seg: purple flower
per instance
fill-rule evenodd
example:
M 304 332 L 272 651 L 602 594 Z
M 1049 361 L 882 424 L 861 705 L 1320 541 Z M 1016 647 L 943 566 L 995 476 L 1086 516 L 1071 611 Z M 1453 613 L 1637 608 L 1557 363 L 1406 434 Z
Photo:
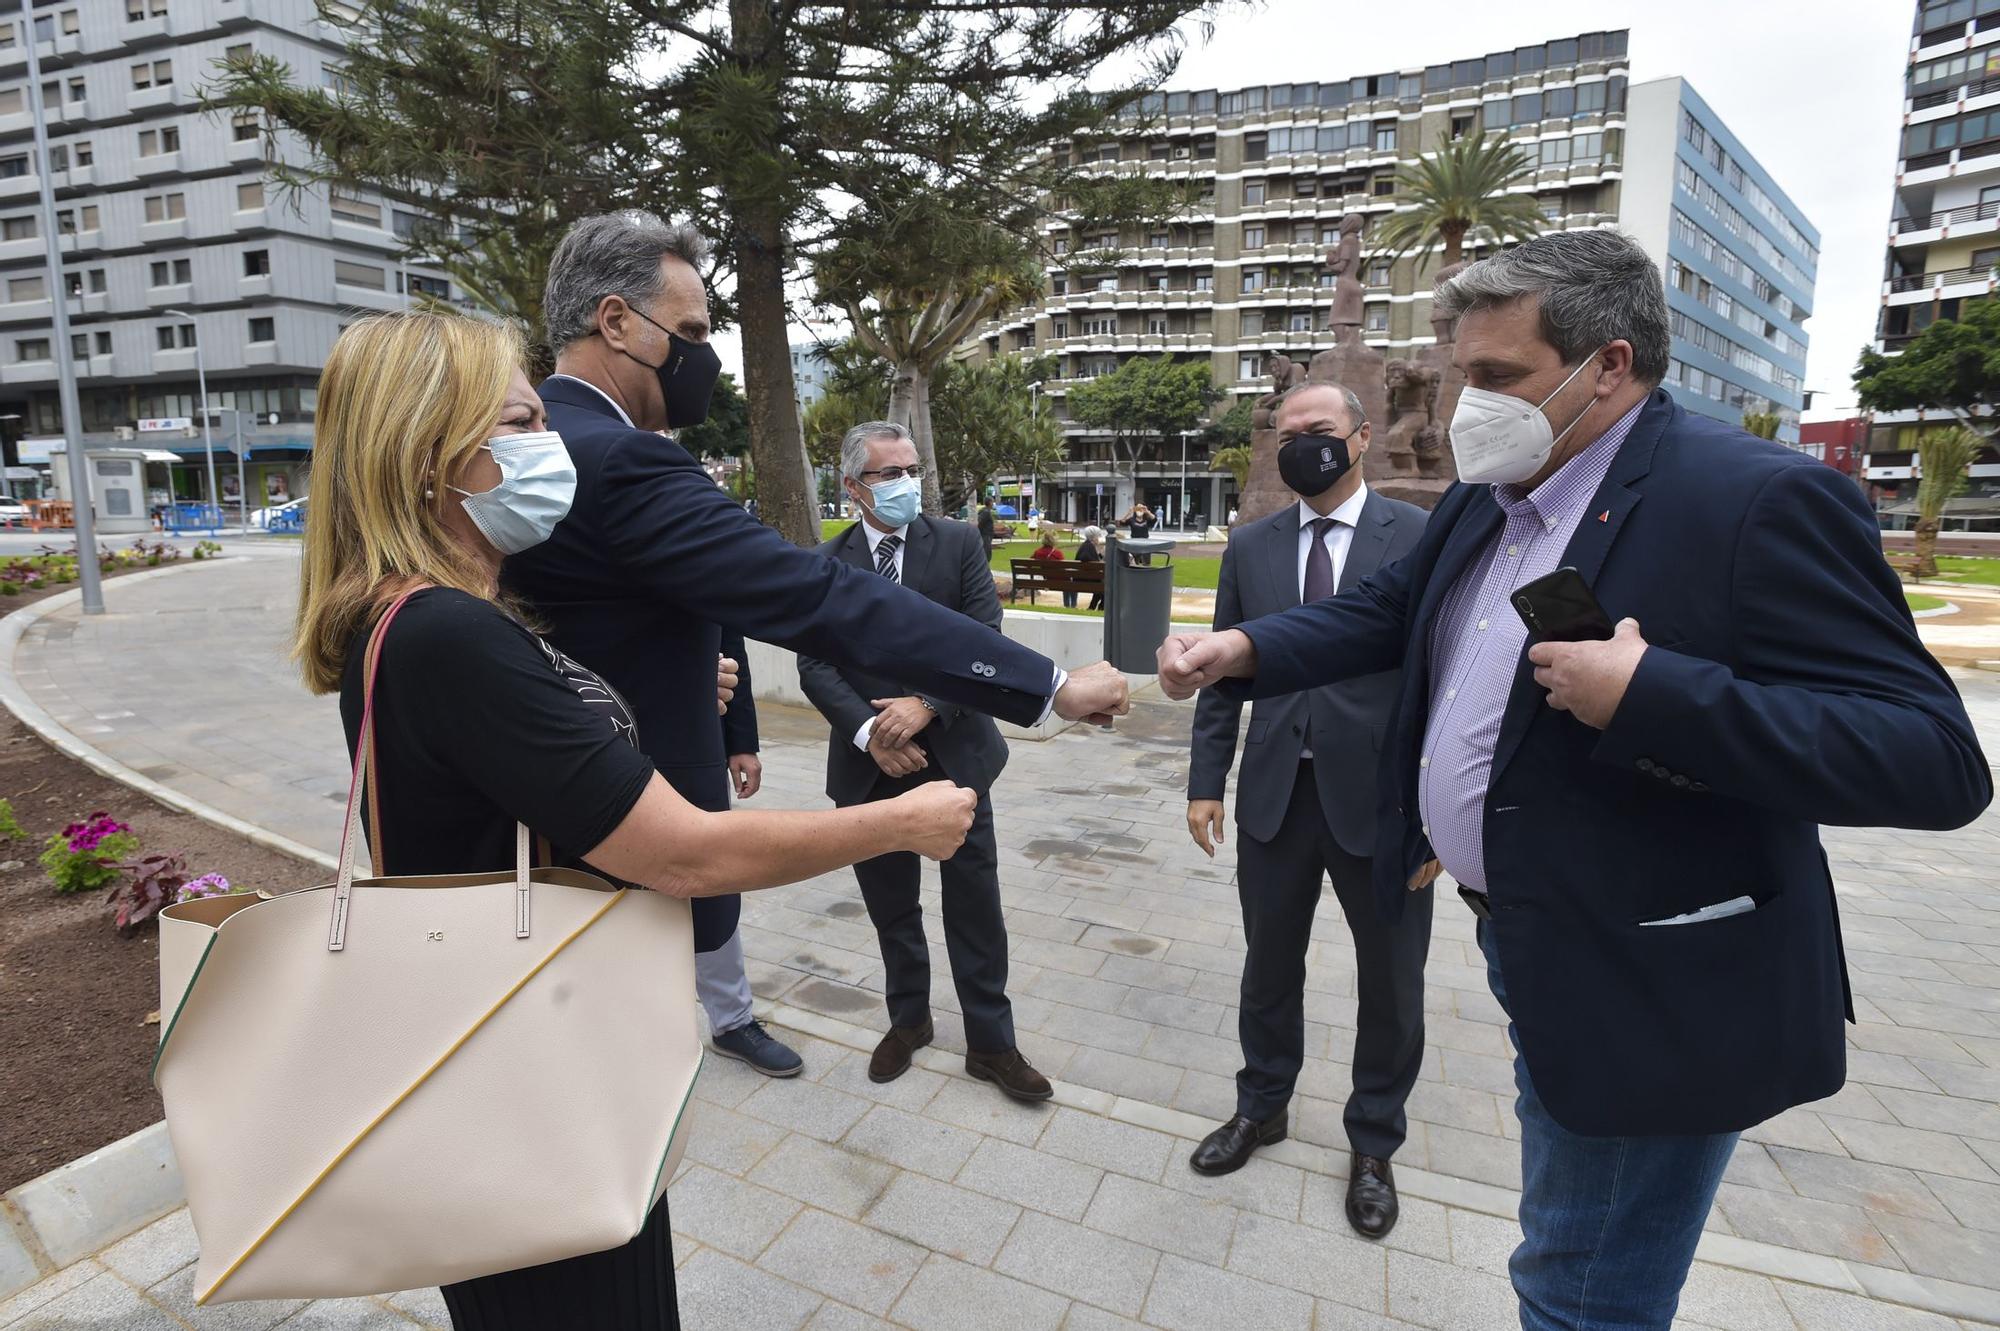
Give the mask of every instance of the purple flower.
M 209 873 L 189 881 L 181 889 L 180 898 L 184 900 L 217 896 L 230 894 L 233 890 L 228 879 L 219 873 Z

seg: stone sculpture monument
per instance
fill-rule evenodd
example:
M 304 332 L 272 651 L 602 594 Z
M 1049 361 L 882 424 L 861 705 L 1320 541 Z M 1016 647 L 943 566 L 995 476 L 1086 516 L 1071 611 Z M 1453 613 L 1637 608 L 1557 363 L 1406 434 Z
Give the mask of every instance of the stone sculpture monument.
M 1352 212 L 1341 219 L 1339 243 L 1328 251 L 1327 263 L 1335 278 L 1333 308 L 1329 323 L 1335 345 L 1314 355 L 1307 371 L 1288 357 L 1274 353 L 1264 361 L 1264 372 L 1273 378 L 1273 391 L 1257 400 L 1252 413 L 1252 468 L 1238 506 L 1238 523 L 1264 517 L 1296 501 L 1279 476 L 1276 458 L 1278 442 L 1273 420 L 1277 396 L 1302 381 L 1338 384 L 1356 394 L 1371 425 L 1371 447 L 1362 464 L 1368 486 L 1429 510 L 1457 477 L 1448 445 L 1448 428 L 1464 379 L 1452 366 L 1454 320 L 1432 317 L 1433 344 L 1393 361 L 1361 340 L 1364 288 L 1360 275 L 1363 216 Z M 1463 264 L 1442 269 L 1436 280 L 1454 276 Z

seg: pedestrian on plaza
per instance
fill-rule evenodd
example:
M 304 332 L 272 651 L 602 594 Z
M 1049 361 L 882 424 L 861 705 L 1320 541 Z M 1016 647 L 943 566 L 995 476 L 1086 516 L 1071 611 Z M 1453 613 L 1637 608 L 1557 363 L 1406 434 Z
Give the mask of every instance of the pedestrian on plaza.
M 1063 675 L 1045 658 L 894 587 L 817 559 L 758 522 L 714 484 L 696 459 L 655 431 L 683 429 L 704 420 L 721 364 L 709 339 L 708 295 L 697 270 L 707 246 L 695 231 L 634 211 L 585 218 L 572 226 L 550 259 L 543 309 L 557 370 L 539 389 L 552 426 L 568 446 L 578 473 L 577 502 L 551 539 L 506 564 L 507 590 L 534 610 L 559 648 L 594 665 L 635 707 L 641 747 L 686 799 L 707 810 L 728 808 L 733 782 L 722 733 L 705 709 L 723 626 L 855 666 L 895 665 L 933 695 L 1030 724 L 1046 714 L 1066 678 L 1063 714 L 1124 709 L 1123 681 L 1105 666 Z M 802 1060 L 754 1019 L 737 928 L 739 905 L 734 897 L 696 905 L 697 973 L 716 1050 L 771 1076 L 794 1076 Z
M 1246 941 L 1237 1025 L 1243 1053 L 1235 1115 L 1201 1142 L 1189 1163 L 1200 1174 L 1228 1174 L 1248 1162 L 1256 1148 L 1287 1137 L 1289 1105 L 1304 1059 L 1304 993 L 1312 924 L 1325 881 L 1330 878 L 1354 943 L 1357 1005 L 1350 1094 L 1343 1119 L 1351 1149 L 1345 1212 L 1354 1230 L 1371 1239 L 1387 1235 L 1400 1214 L 1391 1161 L 1406 1136 L 1405 1102 L 1420 1070 L 1424 1046 L 1423 977 L 1432 917 L 1428 893 L 1391 917 L 1376 902 L 1372 888 L 1379 739 L 1400 688 L 1400 673 L 1392 669 L 1255 703 L 1237 786 L 1237 881 Z M 1215 631 L 1336 595 L 1417 547 L 1428 514 L 1369 490 L 1360 471 L 1372 429 L 1357 397 L 1335 384 L 1314 382 L 1287 391 L 1275 409 L 1280 475 L 1299 501 L 1234 532 L 1222 559 L 1213 624 Z M 1200 694 L 1193 726 L 1187 818 L 1194 841 L 1211 857 L 1222 838 L 1225 784 L 1237 749 L 1241 704 L 1217 689 Z
M 1474 915 L 1492 989 L 1511 1020 L 1522 1149 L 1522 1241 L 1510 1264 L 1524 1328 L 1668 1328 L 1718 1184 L 1741 1129 L 1839 1090 L 1844 1078 L 1843 1014 L 1853 1016 L 1832 885 L 1817 825 L 1962 827 L 1991 802 L 1991 771 L 1951 681 L 1922 645 L 1864 499 L 1837 470 L 1683 408 L 1663 389 L 1671 337 L 1660 272 L 1636 241 L 1613 230 L 1549 232 L 1439 282 L 1433 310 L 1458 320 L 1453 362 L 1467 378 L 1449 432 L 1460 483 L 1442 497 L 1417 548 L 1345 593 L 1207 637 L 1171 636 L 1158 653 L 1163 687 L 1174 698 L 1212 684 L 1239 696 L 1271 697 L 1401 667 L 1403 686 L 1385 732 L 1375 885 L 1385 910 L 1429 884 L 1441 860 Z M 1617 628 L 1609 639 L 1531 642 L 1512 593 L 1559 568 L 1573 569 Z
M 1031 554 L 1031 559 L 1046 561 L 1063 561 L 1067 558 L 1059 545 L 1054 530 L 1041 532 L 1039 545 Z M 1072 591 L 1062 592 L 1063 604 L 1067 607 L 1074 607 L 1077 602 L 1077 594 Z
M 990 501 L 981 501 L 977 515 L 977 529 L 989 566 L 995 538 L 995 515 Z
M 942 915 L 947 954 L 964 1024 L 967 1071 L 1018 1100 L 1051 1099 L 1052 1085 L 1019 1053 L 1006 985 L 1008 960 L 990 790 L 1009 758 L 1006 744 L 993 720 L 929 694 L 892 668 L 843 668 L 801 653 L 798 663 L 802 689 L 830 724 L 826 794 L 842 807 L 891 798 L 929 783 L 950 780 L 980 793 L 972 829 L 959 853 L 940 866 Z M 863 519 L 818 548 L 823 556 L 904 586 L 997 631 L 1002 623 L 1002 607 L 974 531 L 920 514 L 920 471 L 917 449 L 904 426 L 873 420 L 847 431 L 841 450 L 842 481 Z M 916 855 L 891 854 L 854 866 L 859 887 L 881 947 L 889 1029 L 871 1056 L 867 1076 L 876 1083 L 891 1082 L 908 1070 L 915 1051 L 933 1042 L 930 963 L 920 899 L 920 866 Z
M 321 373 L 313 459 L 315 520 L 306 533 L 294 650 L 313 693 L 338 692 L 351 757 L 372 696 L 371 802 L 380 783 L 379 823 L 370 820 L 371 855 L 377 875 L 505 874 L 515 869 L 517 824 L 547 840 L 559 865 L 585 865 L 625 883 L 699 899 L 797 881 L 890 852 L 951 856 L 971 824 L 975 795 L 940 782 L 914 788 L 896 801 L 823 812 L 707 812 L 681 796 L 634 743 L 634 715 L 618 689 L 527 627 L 498 587 L 501 559 L 543 543 L 573 505 L 578 475 L 523 372 L 521 341 L 508 325 L 442 313 L 373 314 L 344 330 Z M 679 1326 L 667 1204 L 663 1199 L 634 1239 L 615 1249 L 447 1285 L 441 1293 L 457 1331 L 543 1331 L 557 1325 L 600 1331 L 668 1331 Z M 406 595 L 382 643 L 371 695 L 363 662 L 377 619 Z M 574 1131 L 587 1141 L 598 1106 L 579 1104 Z M 713 656 L 696 691 L 704 708 L 715 695 Z
M 1106 534 L 1102 528 L 1092 525 L 1082 529 L 1082 540 L 1076 558 L 1077 563 L 1102 563 L 1104 559 L 1103 548 Z M 1094 592 L 1087 608 L 1093 610 L 1101 610 L 1103 605 L 1103 594 Z M 1075 604 L 1072 600 L 1065 604 Z
M 1156 515 L 1144 502 L 1136 502 L 1127 514 L 1114 522 L 1114 526 L 1127 525 L 1129 538 L 1133 540 L 1143 540 L 1149 538 L 1156 522 Z M 1151 562 L 1151 554 L 1127 555 L 1128 563 L 1149 566 Z

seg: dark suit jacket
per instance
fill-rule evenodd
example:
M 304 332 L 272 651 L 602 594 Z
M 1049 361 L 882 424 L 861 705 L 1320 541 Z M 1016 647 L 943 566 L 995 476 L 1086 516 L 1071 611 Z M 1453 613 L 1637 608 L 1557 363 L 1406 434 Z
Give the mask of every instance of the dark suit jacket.
M 727 808 L 729 796 L 723 735 L 714 710 L 715 666 L 723 623 L 746 635 L 868 670 L 896 669 L 909 683 L 941 698 L 1030 725 L 1042 714 L 1055 673 L 1050 660 L 883 579 L 792 545 L 751 518 L 674 441 L 623 424 L 608 401 L 587 385 L 556 377 L 541 387 L 551 426 L 561 434 L 577 468 L 575 503 L 550 540 L 504 563 L 504 585 L 536 608 L 556 645 L 601 674 L 632 705 L 643 750 L 683 796 L 705 809 Z
M 926 697 L 939 713 L 917 739 L 952 781 L 984 794 L 1001 773 L 1009 756 L 1005 742 L 992 719 L 925 693 L 902 677 L 869 670 L 844 669 L 802 654 L 798 659 L 802 688 L 831 725 L 827 769 L 827 795 L 842 807 L 867 801 L 881 773 L 873 758 L 853 744 L 854 735 L 876 712 L 872 699 L 914 695 Z M 920 516 L 910 524 L 901 575 L 903 585 L 998 632 L 1003 613 L 977 530 L 967 524 Z M 861 521 L 819 547 L 821 554 L 877 576 Z
M 1315 783 L 1327 825 L 1343 849 L 1360 858 L 1375 853 L 1377 769 L 1386 724 L 1401 682 L 1394 669 L 1255 703 L 1236 791 L 1236 825 L 1246 835 L 1265 843 L 1276 837 L 1290 801 L 1302 751 L 1311 736 Z M 1218 631 L 1301 604 L 1298 573 L 1299 513 L 1297 503 L 1232 532 L 1221 567 L 1213 626 Z M 1350 542 L 1337 589 L 1344 590 L 1415 547 L 1429 515 L 1417 507 L 1369 491 Z M 1241 703 L 1212 688 L 1199 695 L 1194 723 L 1188 793 L 1190 800 L 1223 800 L 1229 765 L 1235 758 Z
M 759 749 L 759 735 L 753 693 L 753 684 L 745 641 L 741 633 L 726 628 L 722 633 L 720 651 L 738 662 L 738 682 L 731 700 L 721 718 L 725 754 L 729 757 L 757 753 Z
M 1659 390 L 1645 404 L 1562 559 L 1582 572 L 1611 618 L 1634 617 L 1651 644 L 1605 732 L 1548 707 L 1523 653 L 1497 741 L 1485 810 L 1484 852 L 1496 940 L 1522 1051 L 1540 1096 L 1565 1128 L 1594 1135 L 1737 1130 L 1838 1089 L 1844 1078 L 1842 1011 L 1850 1011 L 1833 888 L 1817 824 L 1953 829 L 1978 816 L 1993 796 L 1989 766 L 1951 681 L 1920 644 L 1898 580 L 1882 559 L 1878 526 L 1855 484 L 1827 466 L 1681 408 Z M 1403 677 L 1385 748 L 1376 870 L 1379 899 L 1394 909 L 1407 877 L 1431 855 L 1419 817 L 1418 765 L 1432 690 L 1428 647 L 1441 600 L 1503 523 L 1487 487 L 1457 486 L 1440 501 L 1417 548 L 1343 595 L 1242 626 L 1257 647 L 1257 678 L 1237 691 L 1269 697 L 1402 665 Z M 1758 909 L 1696 925 L 1641 925 L 1749 894 Z

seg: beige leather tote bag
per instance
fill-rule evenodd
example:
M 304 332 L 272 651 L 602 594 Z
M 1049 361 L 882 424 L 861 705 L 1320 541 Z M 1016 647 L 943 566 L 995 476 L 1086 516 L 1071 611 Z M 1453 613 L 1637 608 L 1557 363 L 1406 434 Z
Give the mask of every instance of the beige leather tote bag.
M 687 1107 L 702 1055 L 696 1027 L 692 926 L 688 904 L 647 890 L 621 889 L 588 872 L 531 866 L 529 830 L 519 829 L 514 873 L 355 879 L 364 771 L 371 809 L 380 787 L 371 758 L 375 667 L 396 602 L 371 636 L 363 718 L 335 884 L 271 895 L 210 898 L 170 906 L 161 917 L 162 1036 L 154 1071 L 200 1244 L 197 1302 L 361 1295 L 443 1284 L 615 1247 L 633 1238 L 670 1182 L 688 1124 Z

